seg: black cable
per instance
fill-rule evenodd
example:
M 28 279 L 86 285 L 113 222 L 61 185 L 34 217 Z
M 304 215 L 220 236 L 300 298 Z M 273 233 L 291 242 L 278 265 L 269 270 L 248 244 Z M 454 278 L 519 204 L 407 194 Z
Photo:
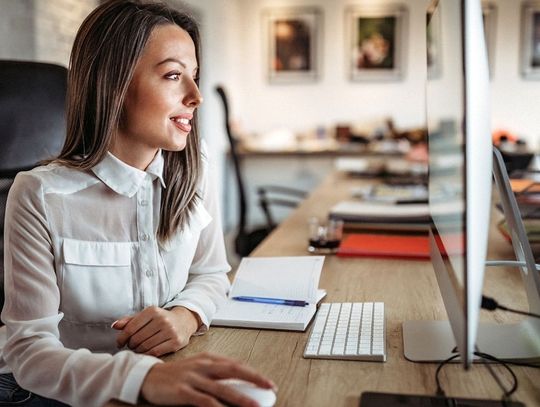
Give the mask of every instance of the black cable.
M 540 364 L 534 364 L 522 362 L 512 361 L 503 361 L 508 365 L 513 365 L 522 367 L 526 367 L 540 369 Z M 486 359 L 496 362 L 500 360 L 495 357 L 488 354 L 484 354 L 483 358 Z
M 439 364 L 436 370 L 435 377 L 437 387 L 436 394 L 438 396 L 446 397 L 446 395 L 440 383 L 439 378 L 439 374 L 442 369 L 446 364 L 460 356 L 458 355 L 460 354 L 455 354 L 443 361 Z
M 512 378 L 512 386 L 508 391 L 504 386 L 497 376 L 495 372 L 490 368 L 491 373 L 503 391 L 503 395 L 501 399 L 502 406 L 506 406 L 511 400 L 511 396 L 518 390 L 518 378 L 508 364 L 515 364 L 521 366 L 533 367 L 538 368 L 539 366 L 532 365 L 516 362 L 506 362 L 499 359 L 492 355 L 478 351 L 473 354 L 483 359 L 484 359 L 498 363 L 504 367 L 510 374 Z M 435 374 L 435 379 L 437 387 L 436 395 L 440 397 L 447 397 L 441 385 L 439 378 L 440 372 L 444 366 L 461 355 L 457 353 L 456 353 L 440 363 L 437 368 Z M 455 347 L 452 352 L 458 352 Z
M 539 314 L 512 309 L 504 306 L 500 304 L 494 299 L 490 297 L 482 296 L 481 307 L 484 309 L 491 311 L 498 309 L 514 313 L 533 317 L 540 318 Z
M 500 381 L 494 376 L 497 382 L 504 392 L 502 400 L 503 403 L 509 400 L 512 394 L 516 392 L 518 387 L 518 380 L 515 374 L 505 361 L 503 361 L 491 355 L 481 352 L 474 352 L 474 356 L 475 355 L 484 359 L 490 360 L 500 364 L 509 372 L 513 380 L 513 384 L 510 390 L 506 390 Z M 493 370 L 491 374 L 494 374 Z

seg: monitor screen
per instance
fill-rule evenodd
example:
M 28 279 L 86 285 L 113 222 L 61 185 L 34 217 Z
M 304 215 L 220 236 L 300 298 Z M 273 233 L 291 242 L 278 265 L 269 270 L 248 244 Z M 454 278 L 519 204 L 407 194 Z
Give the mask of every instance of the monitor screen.
M 405 357 L 413 360 L 432 361 L 447 359 L 457 345 L 463 365 L 467 368 L 472 361 L 476 337 L 486 254 L 491 203 L 492 167 L 489 104 L 489 77 L 480 0 L 432 0 L 427 11 L 427 50 L 428 78 L 426 86 L 426 120 L 428 131 L 429 165 L 429 204 L 432 221 L 430 233 L 431 258 L 449 322 L 445 321 L 427 321 L 423 324 L 404 324 Z M 423 336 L 431 340 L 421 340 L 415 352 L 407 345 L 411 326 L 419 332 L 414 342 Z M 430 65 L 438 65 L 438 72 L 430 72 Z
M 465 98 L 464 53 L 463 4 L 459 1 L 444 1 L 432 2 L 428 14 L 427 35 L 429 36 L 447 29 L 449 25 L 454 26 L 452 41 L 444 41 L 444 61 L 439 78 L 428 78 L 426 86 L 426 121 L 428 132 L 429 160 L 429 203 L 432 220 L 431 232 L 442 264 L 434 263 L 437 275 L 443 271 L 449 284 L 441 290 L 454 336 L 459 347 L 464 347 L 466 324 L 464 319 L 466 304 L 465 274 L 466 270 L 466 255 L 465 170 Z M 442 212 L 437 208 L 443 207 L 447 201 L 452 203 L 450 211 Z M 448 290 L 452 291 L 450 305 L 445 295 Z M 438 275 L 439 286 L 441 281 Z
M 444 56 L 448 63 L 444 66 L 444 77 L 429 79 L 426 86 L 426 105 L 429 153 L 429 202 L 432 221 L 432 231 L 446 266 L 460 304 L 464 307 L 465 261 L 465 237 L 466 225 L 465 202 L 465 140 L 464 129 L 465 109 L 465 79 L 463 73 L 464 56 L 463 51 L 463 31 L 456 29 L 452 36 L 454 40 L 445 43 L 446 50 Z M 428 11 L 427 33 L 429 38 L 435 32 L 441 33 L 442 8 L 445 7 L 444 21 L 454 21 L 457 25 L 461 24 L 461 6 L 459 0 L 448 3 L 442 4 L 435 2 Z

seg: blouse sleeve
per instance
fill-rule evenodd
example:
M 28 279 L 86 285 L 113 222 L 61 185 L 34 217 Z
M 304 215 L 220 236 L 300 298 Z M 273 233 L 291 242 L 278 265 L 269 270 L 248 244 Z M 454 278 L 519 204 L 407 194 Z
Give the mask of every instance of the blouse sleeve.
M 210 173 L 205 155 L 206 148 L 203 143 L 203 177 L 201 185 L 201 198 L 204 208 L 210 215 L 212 219 L 209 223 L 201 232 L 192 264 L 190 268 L 187 282 L 183 290 L 174 297 L 165 307 L 183 306 L 198 314 L 203 324 L 197 333 L 206 331 L 219 305 L 225 301 L 230 285 L 227 273 L 231 269 L 227 261 L 221 219 L 217 187 L 214 177 Z
M 9 194 L 6 208 L 5 235 L 5 285 L 6 299 L 2 315 L 7 331 L 7 339 L 1 354 L 21 387 L 45 397 L 55 399 L 71 405 L 84 406 L 101 406 L 111 399 L 117 399 L 130 403 L 136 402 L 145 376 L 150 368 L 161 360 L 153 357 L 136 354 L 131 351 L 123 351 L 113 355 L 102 353 L 92 353 L 86 349 L 67 349 L 60 340 L 58 325 L 64 314 L 59 312 L 60 294 L 56 277 L 50 230 L 45 209 L 42 185 L 38 178 L 30 173 L 22 173 L 17 176 Z

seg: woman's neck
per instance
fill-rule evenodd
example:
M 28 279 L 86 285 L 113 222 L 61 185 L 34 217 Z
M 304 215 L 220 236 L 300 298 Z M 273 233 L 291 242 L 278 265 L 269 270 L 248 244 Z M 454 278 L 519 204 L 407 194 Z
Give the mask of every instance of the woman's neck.
M 146 169 L 153 160 L 159 150 L 158 148 L 150 148 L 146 146 L 142 147 L 135 144 L 125 145 L 121 142 L 113 142 L 110 151 L 115 157 L 127 164 L 140 170 L 145 171 Z

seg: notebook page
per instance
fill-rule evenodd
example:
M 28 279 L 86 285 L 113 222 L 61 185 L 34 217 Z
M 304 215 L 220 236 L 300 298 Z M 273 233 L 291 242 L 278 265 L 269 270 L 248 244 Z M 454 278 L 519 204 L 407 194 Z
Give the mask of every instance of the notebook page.
M 248 306 L 244 303 L 238 301 L 230 300 L 220 308 L 212 321 L 212 325 L 228 325 L 252 327 L 263 327 L 277 329 L 285 329 L 289 328 L 300 329 L 308 323 L 314 313 L 315 305 L 303 307 L 278 305 L 268 304 L 252 303 Z
M 244 296 L 274 298 L 292 300 L 300 300 L 316 304 L 319 280 L 325 256 L 295 256 L 291 257 L 244 258 L 241 262 L 231 289 L 230 297 Z
M 304 331 L 314 315 L 316 311 L 316 304 L 311 304 L 304 307 L 256 303 L 247 303 L 229 299 L 224 303 L 220 305 L 211 323 L 212 326 L 246 327 L 250 328 L 273 329 Z M 322 299 L 326 295 L 326 291 L 318 289 L 318 300 Z

